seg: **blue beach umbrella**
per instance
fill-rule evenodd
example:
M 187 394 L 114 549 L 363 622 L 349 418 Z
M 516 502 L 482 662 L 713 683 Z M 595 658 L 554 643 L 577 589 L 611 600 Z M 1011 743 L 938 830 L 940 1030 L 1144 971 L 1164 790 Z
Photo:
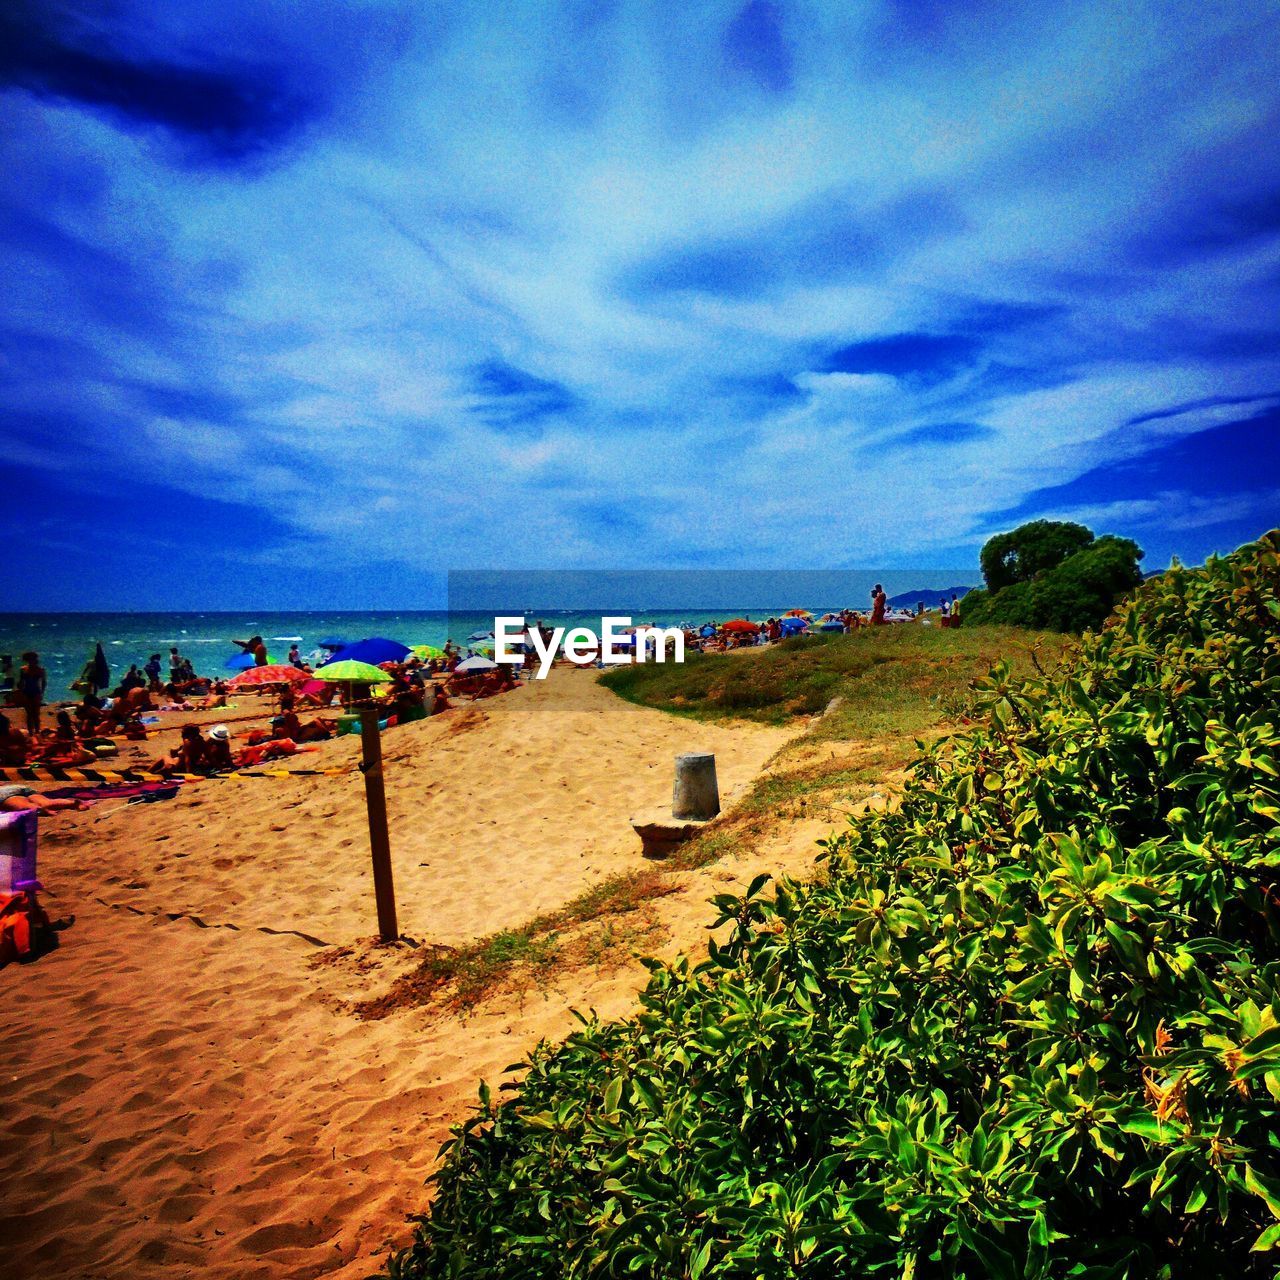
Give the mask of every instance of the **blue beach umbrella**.
M 224 665 L 225 669 L 238 672 L 252 668 L 256 665 L 254 656 L 250 653 L 241 653 L 228 658 Z
M 402 662 L 411 652 L 409 647 L 397 641 L 379 637 L 371 637 L 345 645 L 337 651 L 333 660 L 365 662 L 376 667 L 386 662 Z
M 820 624 L 819 630 L 826 631 L 844 631 L 844 624 L 838 621 L 832 620 Z
M 802 633 L 808 628 L 808 623 L 805 619 L 797 617 L 784 617 L 780 623 L 780 627 L 781 631 L 784 636 L 790 636 Z

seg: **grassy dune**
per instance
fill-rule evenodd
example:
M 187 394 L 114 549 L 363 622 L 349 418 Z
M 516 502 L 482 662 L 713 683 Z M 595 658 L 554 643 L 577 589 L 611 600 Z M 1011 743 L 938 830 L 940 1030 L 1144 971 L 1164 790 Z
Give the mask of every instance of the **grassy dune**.
M 1002 658 L 1010 659 L 1016 674 L 1029 673 L 1035 661 L 1047 666 L 1059 659 L 1068 641 L 1064 637 L 1007 627 L 942 628 L 902 624 L 844 634 L 820 634 L 788 640 L 765 649 L 718 654 L 691 654 L 684 664 L 651 664 L 618 668 L 602 677 L 607 688 L 632 702 L 698 718 L 742 718 L 775 725 L 825 711 L 836 698 L 839 704 L 814 732 L 818 739 L 864 738 L 886 733 L 915 734 L 964 712 L 969 684 Z

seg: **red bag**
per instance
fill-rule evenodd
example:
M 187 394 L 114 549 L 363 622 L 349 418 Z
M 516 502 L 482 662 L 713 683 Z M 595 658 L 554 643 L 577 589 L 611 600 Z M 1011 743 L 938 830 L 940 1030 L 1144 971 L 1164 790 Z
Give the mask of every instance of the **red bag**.
M 25 961 L 33 959 L 57 946 L 57 935 L 48 916 L 33 895 L 24 891 L 8 895 L 0 895 L 0 969 L 12 961 Z

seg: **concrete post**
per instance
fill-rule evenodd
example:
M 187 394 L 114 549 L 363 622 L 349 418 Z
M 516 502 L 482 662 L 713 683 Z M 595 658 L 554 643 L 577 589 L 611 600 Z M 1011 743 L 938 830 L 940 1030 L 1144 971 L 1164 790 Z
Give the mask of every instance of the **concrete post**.
M 676 756 L 672 814 L 675 819 L 711 820 L 720 812 L 720 806 L 714 754 L 690 754 Z

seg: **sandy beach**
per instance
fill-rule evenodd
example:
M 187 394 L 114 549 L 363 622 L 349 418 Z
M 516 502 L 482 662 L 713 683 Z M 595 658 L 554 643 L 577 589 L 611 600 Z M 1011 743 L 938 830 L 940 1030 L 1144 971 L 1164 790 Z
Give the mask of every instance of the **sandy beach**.
M 0 1130 L 0 1236 L 6 1243 L 3 1274 L 27 1277 L 217 1276 L 254 1277 L 366 1276 L 411 1235 L 404 1216 L 426 1207 L 424 1183 L 450 1125 L 465 1114 L 481 1077 L 495 1081 L 540 1039 L 572 1030 L 571 1007 L 624 1015 L 645 977 L 639 965 L 574 968 L 544 990 L 498 993 L 465 1017 L 431 1008 L 407 1009 L 375 1022 L 359 1019 L 348 1002 L 379 994 L 415 960 L 413 947 L 377 948 L 358 740 L 330 741 L 298 766 L 351 769 L 340 777 L 210 781 L 185 786 L 171 802 L 53 815 L 42 822 L 40 871 L 51 916 L 76 916 L 56 952 L 4 971 L 5 1110 Z M 603 689 L 589 671 L 563 670 L 546 682 L 384 734 L 390 828 L 401 932 L 422 945 L 459 945 L 557 908 L 606 876 L 643 865 L 629 815 L 669 801 L 673 755 L 684 750 L 714 751 L 727 806 L 795 732 L 749 725 L 709 726 L 624 703 Z M 663 926 L 652 935 L 659 955 L 703 943 L 707 895 L 762 868 L 730 861 L 674 876 L 675 893 L 657 904 Z M 156 754 L 155 740 L 125 747 L 124 764 Z M 811 863 L 810 830 L 799 860 Z

